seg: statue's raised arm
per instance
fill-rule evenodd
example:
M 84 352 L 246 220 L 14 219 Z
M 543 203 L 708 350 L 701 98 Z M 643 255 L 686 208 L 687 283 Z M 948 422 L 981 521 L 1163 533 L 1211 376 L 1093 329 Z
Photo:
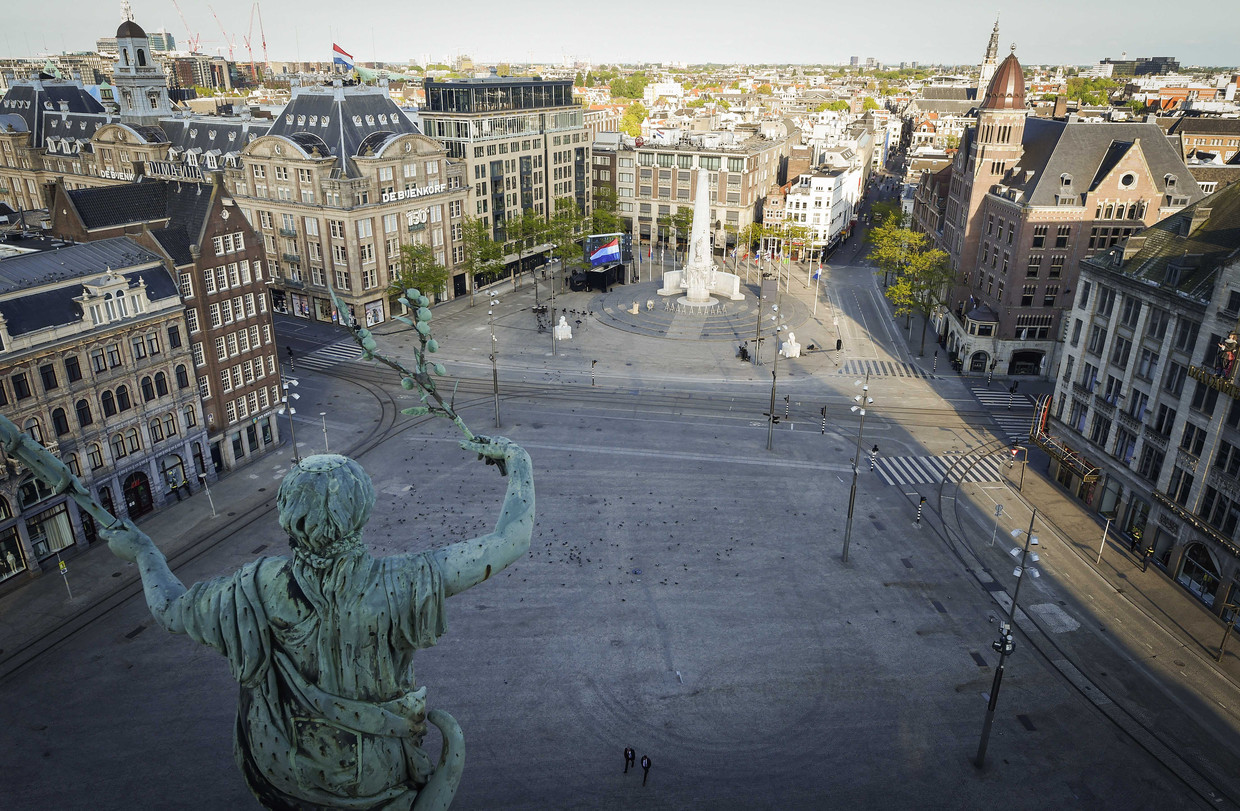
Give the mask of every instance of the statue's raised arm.
M 499 518 L 493 531 L 485 536 L 455 543 L 437 550 L 434 555 L 443 573 L 445 596 L 451 596 L 480 583 L 521 557 L 529 550 L 535 511 L 535 499 L 531 460 L 523 448 L 503 437 L 478 437 L 472 441 L 461 441 L 462 448 L 475 452 L 489 464 L 496 464 L 508 479 L 508 488 Z

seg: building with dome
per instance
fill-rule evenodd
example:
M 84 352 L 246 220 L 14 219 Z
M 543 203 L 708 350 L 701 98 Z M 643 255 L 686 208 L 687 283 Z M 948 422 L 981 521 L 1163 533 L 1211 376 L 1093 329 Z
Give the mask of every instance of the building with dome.
M 1065 337 L 1064 313 L 1071 305 L 1079 263 L 1200 199 L 1204 195 L 1178 153 L 1155 123 L 1085 123 L 1071 116 L 1059 121 L 1028 116 L 1023 70 L 1013 51 L 998 65 L 982 97 L 975 124 L 966 130 L 952 165 L 940 242 L 957 274 L 948 309 L 936 319 L 941 342 L 967 373 L 1049 377 L 1055 373 L 1059 344 Z
M 45 209 L 57 180 L 68 190 L 129 183 L 142 176 L 206 184 L 218 172 L 228 192 L 257 232 L 266 251 L 270 305 L 277 311 L 331 323 L 336 317 L 326 291 L 329 279 L 360 321 L 374 324 L 391 317 L 387 288 L 399 270 L 401 246 L 424 243 L 453 276 L 444 298 L 473 290 L 474 280 L 455 270 L 463 255 L 461 241 L 467 195 L 464 161 L 451 158 L 445 145 L 425 137 L 388 96 L 386 79 L 369 86 L 337 79 L 329 85 L 295 84 L 289 105 L 274 119 L 190 115 L 171 106 L 164 71 L 153 56 L 149 37 L 138 23 L 126 16 L 116 31 L 117 51 L 113 96 L 120 112 L 108 113 L 78 79 L 14 78 L 0 103 L 0 201 L 19 211 Z

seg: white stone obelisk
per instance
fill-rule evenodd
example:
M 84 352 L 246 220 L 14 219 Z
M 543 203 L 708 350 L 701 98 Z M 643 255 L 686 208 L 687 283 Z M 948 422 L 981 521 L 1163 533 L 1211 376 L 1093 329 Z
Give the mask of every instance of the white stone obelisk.
M 681 284 L 687 291 L 683 301 L 688 304 L 711 304 L 715 301 L 710 295 L 710 288 L 714 271 L 710 243 L 709 175 L 706 170 L 700 168 L 697 172 L 697 185 L 691 230 L 686 261 Z

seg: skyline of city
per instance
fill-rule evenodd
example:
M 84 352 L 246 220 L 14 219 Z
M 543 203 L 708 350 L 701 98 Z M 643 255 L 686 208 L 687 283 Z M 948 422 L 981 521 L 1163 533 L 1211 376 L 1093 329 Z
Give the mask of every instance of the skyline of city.
M 821 35 L 756 38 L 742 21 L 753 9 L 734 0 L 668 6 L 640 0 L 625 5 L 622 16 L 596 3 L 570 5 L 562 0 L 537 0 L 517 13 L 494 0 L 479 0 L 471 10 L 474 17 L 503 19 L 502 27 L 461 26 L 454 7 L 441 5 L 383 10 L 383 26 L 365 17 L 339 17 L 318 0 L 311 0 L 298 6 L 298 22 L 289 25 L 277 6 L 268 7 L 262 24 L 271 61 L 329 61 L 333 41 L 362 62 L 446 61 L 465 53 L 478 62 L 561 63 L 574 60 L 597 64 L 651 62 L 750 64 L 846 64 L 850 56 L 872 57 L 883 63 L 978 64 L 995 15 L 999 15 L 1001 54 L 1014 44 L 1023 64 L 1091 64 L 1106 57 L 1173 56 L 1185 65 L 1234 66 L 1239 61 L 1223 26 L 1191 28 L 1173 43 L 1166 40 L 1164 23 L 1153 2 L 1123 3 L 1115 0 L 1084 5 L 1058 0 L 1039 5 L 1037 12 L 1009 0 L 976 8 L 974 16 L 932 15 L 910 0 L 897 0 L 885 6 L 883 20 L 915 20 L 881 31 L 865 7 L 833 9 Z M 5 57 L 35 57 L 54 53 L 91 50 L 98 38 L 108 36 L 120 21 L 119 4 L 98 4 L 88 13 L 54 14 L 66 2 L 54 0 L 51 6 L 23 6 L 9 10 L 0 40 Z M 188 39 L 186 24 L 200 37 L 202 53 L 229 53 L 222 31 L 207 6 L 183 5 L 185 24 L 170 0 L 137 0 L 132 4 L 134 19 L 148 31 L 168 30 L 181 48 Z M 212 4 L 234 42 L 234 60 L 249 61 L 244 39 L 249 36 L 257 59 L 261 59 L 260 34 L 252 0 L 219 0 Z M 1207 2 L 1200 20 L 1225 11 L 1222 2 Z M 582 16 L 603 21 L 581 27 Z M 1063 19 L 1073 19 L 1072 29 L 1064 30 Z M 536 44 L 517 48 L 513 40 Z

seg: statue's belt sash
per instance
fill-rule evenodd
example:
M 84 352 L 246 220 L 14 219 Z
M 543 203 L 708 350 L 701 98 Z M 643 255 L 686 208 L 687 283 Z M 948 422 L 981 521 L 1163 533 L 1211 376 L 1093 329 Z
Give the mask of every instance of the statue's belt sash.
M 283 653 L 277 651 L 274 655 L 281 672 L 282 680 L 305 710 L 305 714 L 357 733 L 399 738 L 422 735 L 426 730 L 425 713 L 426 686 L 389 701 L 375 702 L 347 698 L 327 692 L 305 680 Z

